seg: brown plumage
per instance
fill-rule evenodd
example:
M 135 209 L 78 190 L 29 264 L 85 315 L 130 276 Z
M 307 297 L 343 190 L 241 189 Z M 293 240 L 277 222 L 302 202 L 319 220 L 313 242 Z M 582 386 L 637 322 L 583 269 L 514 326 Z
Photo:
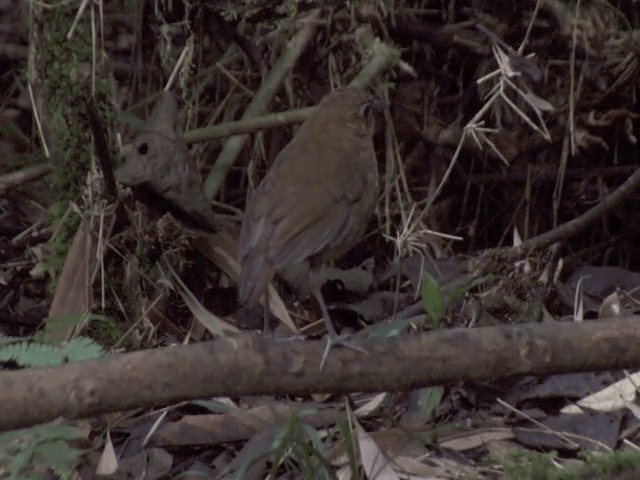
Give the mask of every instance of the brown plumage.
M 301 126 L 293 139 L 278 155 L 273 165 L 247 205 L 241 229 L 239 256 L 241 267 L 239 294 L 241 301 L 255 303 L 265 292 L 276 271 L 286 266 L 310 259 L 312 270 L 324 261 L 336 258 L 352 247 L 362 236 L 375 206 L 379 190 L 377 164 L 372 138 L 374 127 L 373 114 L 382 107 L 382 102 L 361 89 L 345 88 L 334 91 L 323 98 L 316 109 Z M 318 286 L 312 281 L 313 291 L 321 306 L 331 341 L 335 342 L 335 332 L 330 321 Z

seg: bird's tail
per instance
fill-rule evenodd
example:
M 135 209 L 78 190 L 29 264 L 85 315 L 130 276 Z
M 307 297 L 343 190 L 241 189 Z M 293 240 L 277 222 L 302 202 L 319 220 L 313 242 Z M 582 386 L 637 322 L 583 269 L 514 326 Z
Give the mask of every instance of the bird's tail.
M 241 261 L 241 270 L 238 285 L 238 295 L 241 302 L 251 304 L 256 304 L 262 295 L 266 293 L 268 286 L 272 279 L 275 273 L 275 269 L 272 263 L 267 259 L 265 253 L 255 248 Z

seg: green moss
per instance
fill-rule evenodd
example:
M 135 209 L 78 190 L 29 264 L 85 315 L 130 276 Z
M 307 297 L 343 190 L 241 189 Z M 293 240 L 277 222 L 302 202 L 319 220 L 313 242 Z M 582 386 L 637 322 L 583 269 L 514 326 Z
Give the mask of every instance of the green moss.
M 71 39 L 66 38 L 77 11 L 77 5 L 57 5 L 39 16 L 37 27 L 37 44 L 35 62 L 32 68 L 36 70 L 35 77 L 39 79 L 40 98 L 43 103 L 43 117 L 45 134 L 50 152 L 53 169 L 48 179 L 53 199 L 49 212 L 52 224 L 56 227 L 57 233 L 50 246 L 50 265 L 55 273 L 59 273 L 67 254 L 70 242 L 80 222 L 76 214 L 65 215 L 70 202 L 76 202 L 83 208 L 81 196 L 86 187 L 87 172 L 91 169 L 92 148 L 91 129 L 85 114 L 87 102 L 91 97 L 91 76 L 92 54 L 90 16 L 85 14 L 78 24 Z M 109 125 L 115 117 L 108 100 L 111 96 L 111 85 L 98 74 L 95 84 L 95 99 L 101 116 L 105 119 L 105 126 Z
M 640 462 L 640 452 L 633 450 L 627 450 L 625 451 L 619 451 L 604 455 L 596 455 L 588 453 L 584 455 L 585 460 L 587 467 L 582 473 L 584 475 L 591 475 L 591 477 L 582 476 L 581 478 L 606 479 L 616 478 L 621 479 L 628 479 L 630 480 L 639 478 Z
M 557 456 L 553 453 L 542 454 L 523 450 L 513 450 L 506 453 L 500 461 L 503 465 L 506 480 L 577 480 L 587 478 L 591 480 L 605 480 L 618 479 L 622 480 L 639 478 L 640 462 L 640 452 L 630 450 L 626 451 L 618 451 L 605 454 L 586 453 L 582 455 L 585 462 L 560 468 L 551 461 Z
M 551 474 L 555 473 L 556 469 L 551 462 L 556 455 L 550 453 L 544 454 L 523 450 L 513 450 L 506 453 L 502 459 L 505 476 L 509 480 L 544 480 L 549 479 Z
M 107 346 L 113 346 L 120 340 L 124 333 L 124 331 L 116 320 L 106 315 L 94 315 L 90 316 L 90 320 L 86 334 L 101 344 Z M 130 342 L 122 346 L 127 349 L 134 346 Z

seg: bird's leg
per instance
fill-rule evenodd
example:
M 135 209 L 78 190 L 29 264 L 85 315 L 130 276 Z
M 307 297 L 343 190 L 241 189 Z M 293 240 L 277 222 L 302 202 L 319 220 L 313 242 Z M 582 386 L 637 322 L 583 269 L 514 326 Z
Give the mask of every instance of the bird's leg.
M 350 343 L 347 337 L 338 335 L 333 325 L 325 302 L 321 290 L 321 284 L 313 269 L 311 269 L 309 273 L 310 282 L 313 296 L 319 304 L 328 334 L 327 344 L 324 350 L 320 366 L 320 370 L 322 370 L 328 358 L 329 353 L 332 348 L 337 345 L 353 349 L 366 355 L 367 351 L 357 345 Z

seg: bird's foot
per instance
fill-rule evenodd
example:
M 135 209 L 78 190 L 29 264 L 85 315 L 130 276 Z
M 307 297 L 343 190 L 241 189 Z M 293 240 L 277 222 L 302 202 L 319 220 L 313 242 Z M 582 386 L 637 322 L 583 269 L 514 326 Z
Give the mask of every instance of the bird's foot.
M 358 345 L 351 342 L 348 335 L 339 335 L 330 333 L 327 337 L 327 344 L 324 350 L 320 366 L 320 370 L 322 370 L 328 358 L 330 350 L 335 346 L 339 346 L 352 349 L 361 353 L 368 356 L 368 353 L 365 349 Z

